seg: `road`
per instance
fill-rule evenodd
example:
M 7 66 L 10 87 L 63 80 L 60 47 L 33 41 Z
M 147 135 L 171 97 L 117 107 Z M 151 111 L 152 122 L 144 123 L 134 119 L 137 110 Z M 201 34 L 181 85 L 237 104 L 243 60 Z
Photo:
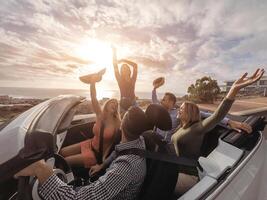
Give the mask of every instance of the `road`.
M 252 109 L 266 107 L 267 109 L 267 97 L 261 97 L 257 98 L 249 99 L 235 100 L 235 101 L 231 109 L 230 108 L 230 113 L 244 111 L 244 110 L 248 110 Z M 213 104 L 198 104 L 200 107 L 201 108 L 206 110 L 213 111 L 216 109 L 220 102 L 216 102 Z

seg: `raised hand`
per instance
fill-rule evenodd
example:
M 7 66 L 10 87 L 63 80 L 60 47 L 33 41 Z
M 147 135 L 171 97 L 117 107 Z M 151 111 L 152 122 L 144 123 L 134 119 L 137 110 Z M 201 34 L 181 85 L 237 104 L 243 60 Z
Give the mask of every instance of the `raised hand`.
M 264 73 L 264 69 L 257 69 L 254 74 L 250 77 L 247 77 L 248 73 L 247 72 L 240 78 L 233 83 L 235 84 L 233 84 L 231 89 L 239 90 L 258 81 L 263 75 Z
M 113 64 L 115 77 L 118 82 L 121 80 L 121 76 L 119 72 L 118 66 L 117 55 L 116 48 L 113 46 L 111 46 L 112 50 L 113 58 Z
M 118 60 L 119 65 L 121 63 L 125 63 L 131 65 L 133 67 L 137 67 L 137 64 L 136 63 L 126 59 L 122 59 Z
M 257 69 L 254 74 L 251 77 L 247 77 L 248 73 L 246 73 L 240 78 L 235 81 L 232 86 L 230 90 L 227 95 L 227 98 L 232 99 L 234 99 L 236 95 L 239 91 L 241 89 L 256 82 L 262 77 L 264 73 L 264 69 Z
M 119 65 L 121 63 L 125 63 L 129 60 L 123 59 L 119 59 L 118 61 Z
M 116 64 L 116 66 L 118 62 L 117 59 L 117 55 L 116 48 L 113 46 L 111 46 L 112 50 L 113 60 L 113 64 Z
M 155 89 L 156 89 L 163 85 L 165 82 L 165 81 L 164 77 L 160 77 L 156 79 L 153 81 L 154 90 Z

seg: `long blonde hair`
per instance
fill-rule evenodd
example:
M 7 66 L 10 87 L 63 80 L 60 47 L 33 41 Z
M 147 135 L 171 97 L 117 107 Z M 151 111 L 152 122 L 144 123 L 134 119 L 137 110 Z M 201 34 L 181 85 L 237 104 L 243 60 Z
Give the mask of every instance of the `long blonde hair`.
M 103 106 L 102 116 L 104 121 L 107 119 L 108 111 L 108 105 L 112 102 L 116 102 L 117 106 L 118 104 L 118 103 L 117 99 L 110 99 L 106 101 Z M 114 113 L 113 118 L 115 123 L 115 127 L 118 128 L 120 127 L 121 121 L 120 115 L 118 111 L 118 108 L 116 113 Z
M 183 120 L 181 124 L 181 125 L 183 128 L 187 128 L 191 126 L 195 123 L 200 121 L 201 120 L 199 108 L 196 104 L 192 102 L 187 101 L 185 102 L 184 103 L 184 111 L 186 116 Z

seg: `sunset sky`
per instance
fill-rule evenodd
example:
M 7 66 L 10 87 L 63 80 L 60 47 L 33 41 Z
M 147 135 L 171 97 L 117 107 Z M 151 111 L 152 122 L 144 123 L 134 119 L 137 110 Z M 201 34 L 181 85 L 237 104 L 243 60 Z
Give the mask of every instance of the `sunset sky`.
M 171 91 L 177 93 L 185 93 L 188 86 L 198 78 L 207 75 L 219 80 L 220 85 L 224 80 L 236 78 L 245 71 L 251 72 L 260 66 L 267 66 L 267 0 L 228 0 L 220 1 L 208 0 L 204 1 L 196 0 L 157 0 L 119 0 L 115 1 L 101 0 L 97 1 L 86 0 L 2 0 L 0 6 L 0 86 L 20 87 L 63 88 L 73 88 L 82 89 L 86 86 L 78 81 L 78 76 L 107 66 L 107 73 L 98 87 L 106 89 L 118 89 L 113 75 L 110 44 L 116 46 L 119 58 L 128 58 L 138 63 L 139 73 L 136 87 L 138 91 L 150 91 L 152 87 L 152 81 L 159 76 L 163 76 L 167 79 L 162 91 Z

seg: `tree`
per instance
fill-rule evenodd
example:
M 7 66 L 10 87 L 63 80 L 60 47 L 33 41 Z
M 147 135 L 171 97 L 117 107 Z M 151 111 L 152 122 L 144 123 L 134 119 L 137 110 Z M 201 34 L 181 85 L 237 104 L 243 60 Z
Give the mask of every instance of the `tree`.
M 187 91 L 189 95 L 189 99 L 193 101 L 200 102 L 204 102 L 213 103 L 215 99 L 220 92 L 220 89 L 216 80 L 211 79 L 211 77 L 210 77 L 205 76 L 200 79 L 197 79 L 195 83 L 196 84 L 191 84 Z

